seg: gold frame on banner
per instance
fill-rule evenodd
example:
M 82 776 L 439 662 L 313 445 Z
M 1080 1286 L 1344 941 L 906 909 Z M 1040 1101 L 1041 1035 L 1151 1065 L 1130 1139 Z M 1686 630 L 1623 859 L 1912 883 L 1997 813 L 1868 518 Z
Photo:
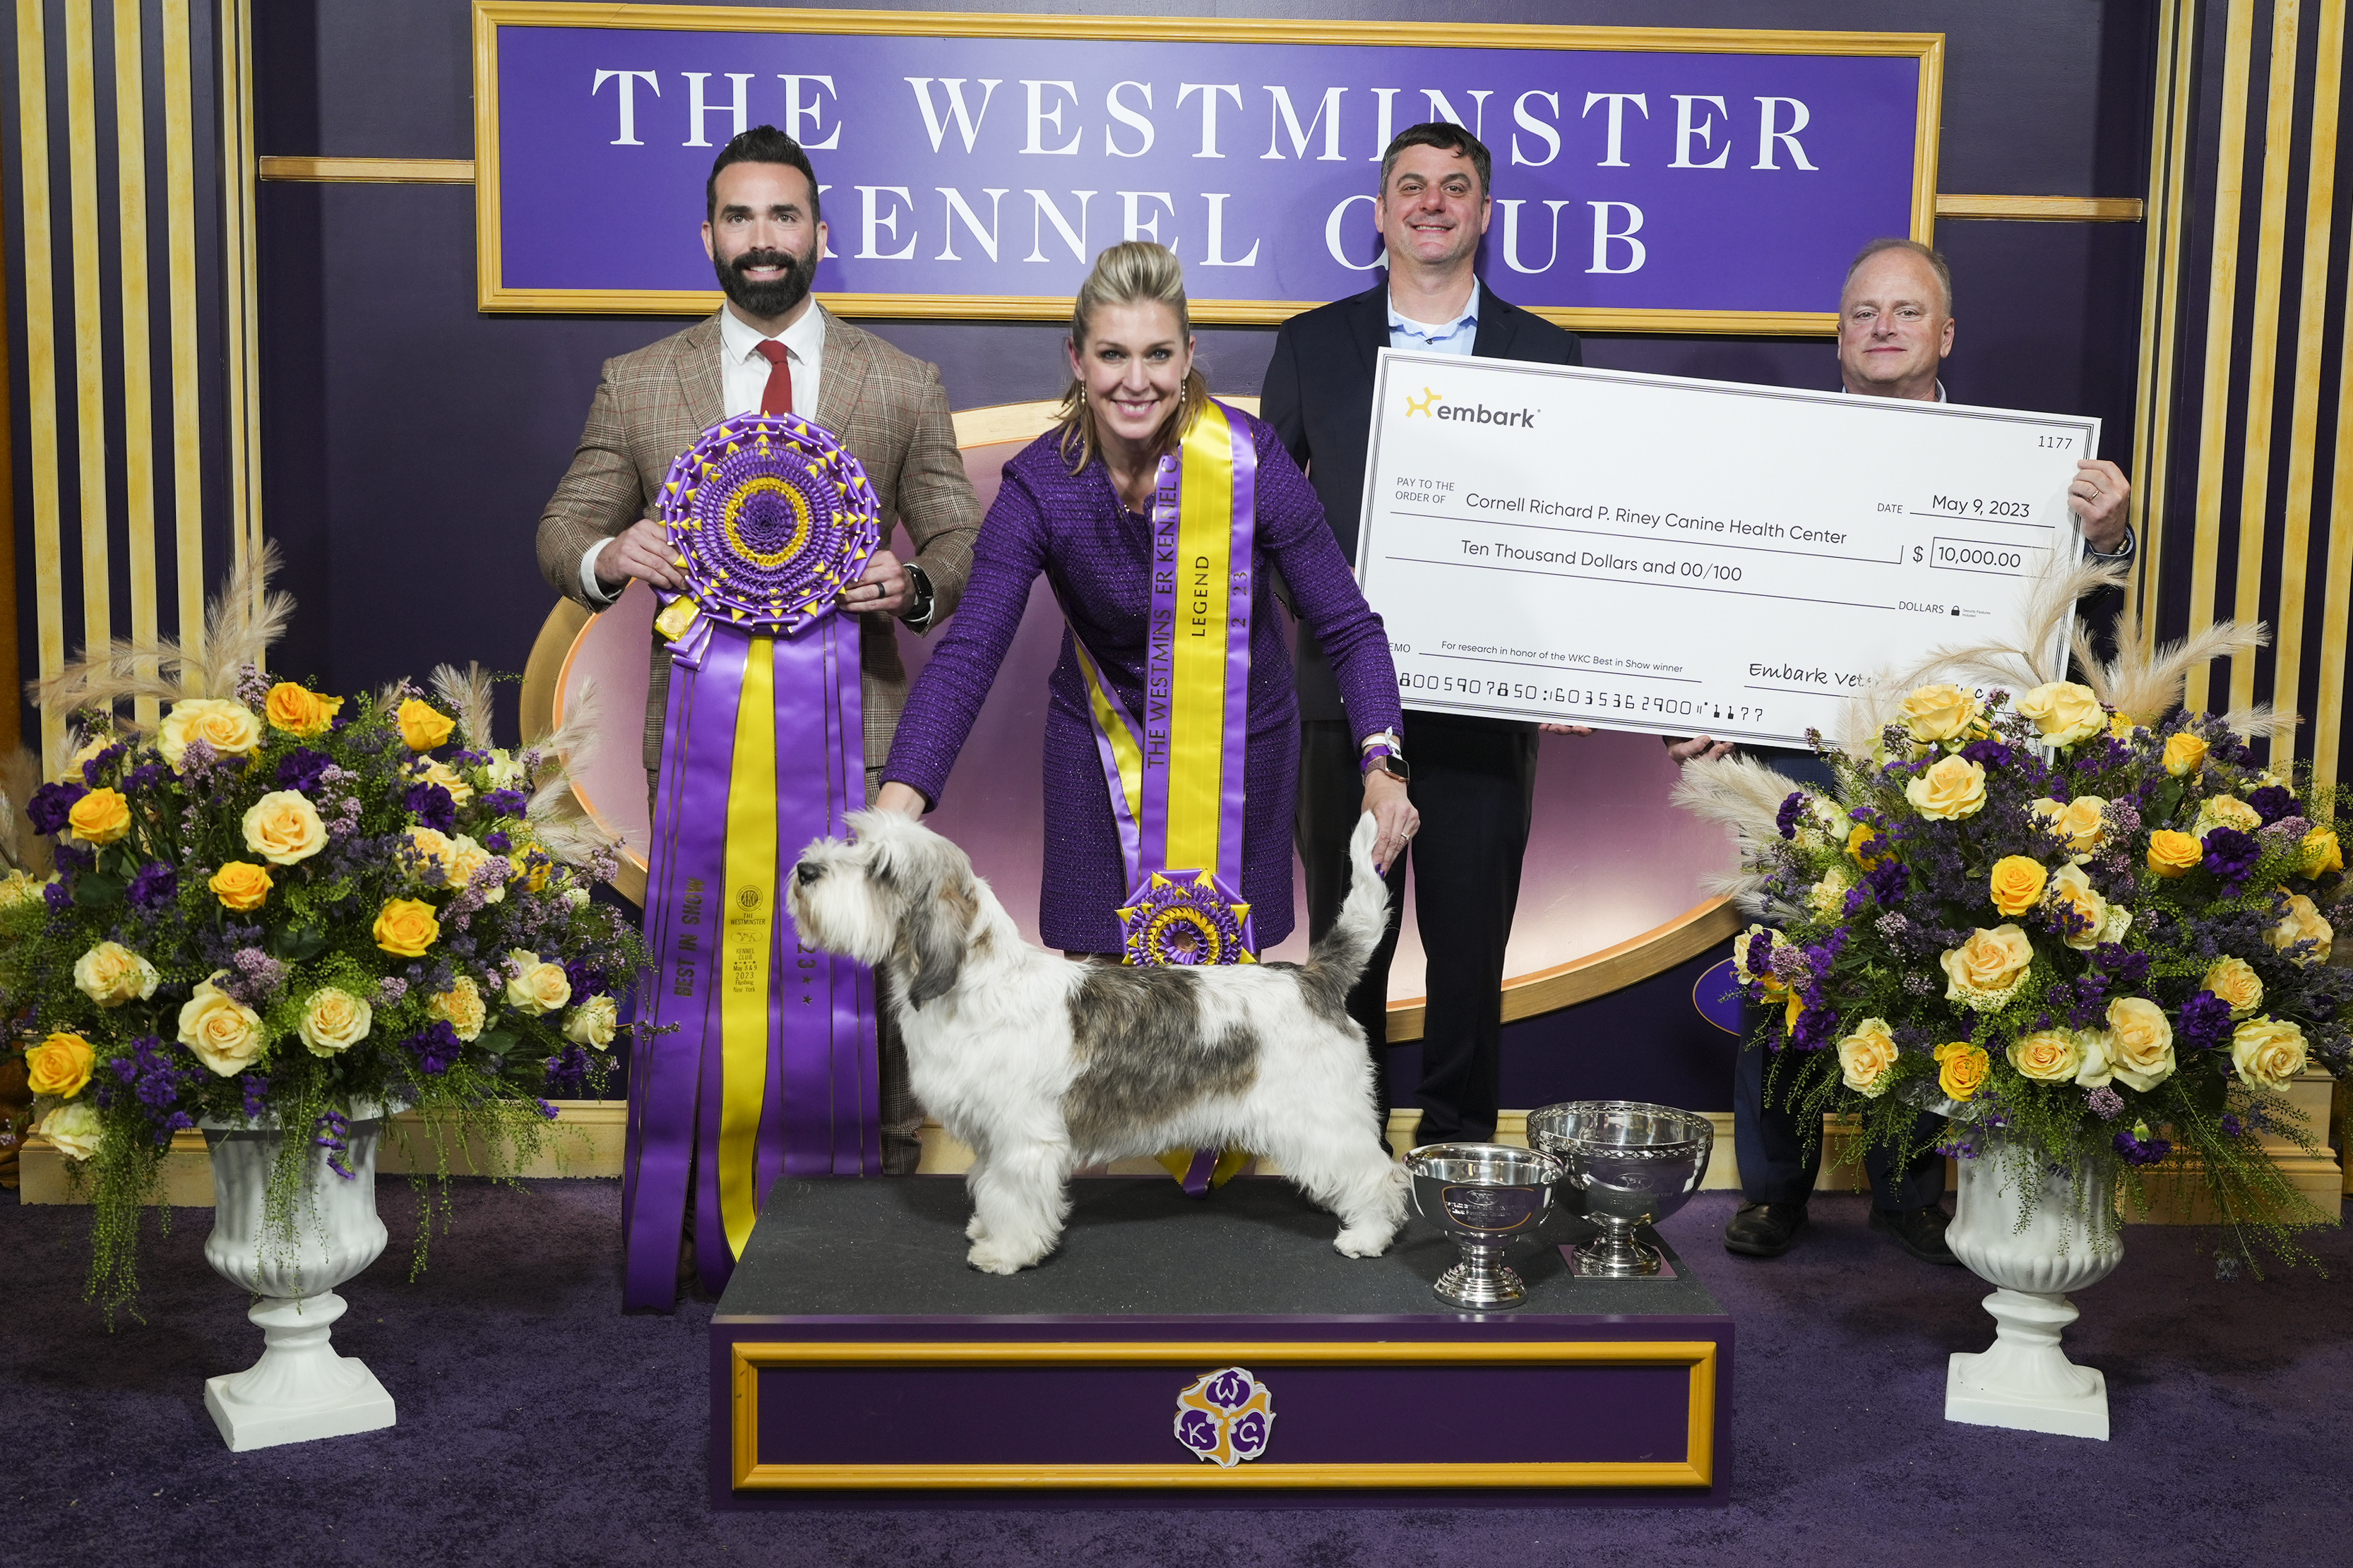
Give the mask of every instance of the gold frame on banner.
M 498 83 L 498 31 L 512 26 L 1261 44 L 1385 45 L 1441 47 L 1911 58 L 1920 61 L 1911 206 L 1911 238 L 1930 244 L 1938 210 L 1936 190 L 1944 34 L 1490 25 L 1468 35 L 1453 27 L 1409 23 L 841 10 L 784 10 L 712 5 L 596 5 L 572 0 L 475 0 L 473 15 L 478 309 L 483 311 L 702 316 L 719 307 L 718 290 L 511 289 L 502 282 Z M 1577 307 L 1535 309 L 1534 314 L 1579 331 L 1705 334 L 1835 335 L 1837 312 L 1636 310 Z M 820 304 L 844 317 L 974 320 L 1064 320 L 1072 307 L 1070 297 L 818 292 Z M 1198 324 L 1275 325 L 1324 300 L 1196 300 L 1191 313 Z

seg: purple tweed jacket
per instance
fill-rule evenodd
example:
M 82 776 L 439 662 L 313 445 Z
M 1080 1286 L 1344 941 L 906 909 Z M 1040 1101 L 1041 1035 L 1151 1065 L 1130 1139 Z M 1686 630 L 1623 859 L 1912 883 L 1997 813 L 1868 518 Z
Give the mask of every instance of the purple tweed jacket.
M 823 372 L 816 422 L 835 435 L 860 460 L 881 501 L 885 542 L 894 521 L 904 523 L 934 588 L 934 627 L 956 607 L 969 572 L 981 511 L 959 454 L 937 369 L 828 313 L 825 318 Z M 579 447 L 538 523 L 537 553 L 543 574 L 558 592 L 586 605 L 579 581 L 580 561 L 591 545 L 656 512 L 656 500 L 671 462 L 724 415 L 716 314 L 688 329 L 605 363 Z M 878 613 L 860 617 L 865 763 L 871 769 L 885 759 L 906 693 L 907 678 L 895 644 L 896 617 Z M 644 731 L 644 762 L 649 771 L 659 764 L 671 662 L 659 637 L 651 647 L 651 675 Z
M 1120 700 L 1140 712 L 1148 606 L 1149 521 L 1122 502 L 1099 456 L 1073 476 L 1050 431 L 1005 465 L 1003 486 L 982 527 L 963 606 L 910 696 L 883 776 L 913 786 L 935 805 L 1020 622 L 1034 577 L 1045 571 L 1068 619 L 1082 631 Z M 1399 723 L 1397 681 L 1379 616 L 1367 606 L 1324 521 L 1320 502 L 1269 425 L 1246 418 L 1258 458 L 1242 891 L 1261 948 L 1283 940 L 1293 927 L 1291 833 L 1297 778 L 1299 726 L 1292 670 L 1267 565 L 1276 566 L 1291 587 L 1299 615 L 1331 655 L 1354 731 L 1360 738 Z M 1040 934 L 1047 944 L 1076 952 L 1114 953 L 1122 946 L 1114 910 L 1127 899 L 1125 867 L 1089 718 L 1084 683 L 1067 627 L 1050 687 L 1042 784 L 1049 874 L 1041 893 Z

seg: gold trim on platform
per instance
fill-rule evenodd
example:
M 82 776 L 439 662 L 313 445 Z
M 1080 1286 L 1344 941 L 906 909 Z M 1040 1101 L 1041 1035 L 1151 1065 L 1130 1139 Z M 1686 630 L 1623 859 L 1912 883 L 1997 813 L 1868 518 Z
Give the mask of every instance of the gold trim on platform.
M 1036 1488 L 1239 1489 L 1250 1490 L 1415 1487 L 1616 1487 L 1702 1488 L 1713 1485 L 1717 1346 L 1707 1341 L 1535 1342 L 739 1342 L 731 1346 L 732 1482 L 735 1490 L 927 1489 L 999 1490 Z M 1285 1464 L 1262 1460 L 1228 1468 L 1186 1460 L 1161 1464 L 761 1464 L 758 1459 L 759 1372 L 767 1367 L 942 1367 L 1131 1366 L 1212 1367 L 1227 1363 L 1253 1366 L 1664 1365 L 1689 1369 L 1685 1461 L 1479 1463 Z
M 329 157 L 265 155 L 257 159 L 257 177 L 265 181 L 399 184 L 470 184 L 475 181 L 475 167 L 472 160 L 369 157 Z
M 1936 197 L 1936 215 L 1941 219 L 1991 219 L 2019 221 L 2137 222 L 2144 220 L 2144 200 L 2134 197 L 2084 197 L 2005 195 L 1944 195 Z

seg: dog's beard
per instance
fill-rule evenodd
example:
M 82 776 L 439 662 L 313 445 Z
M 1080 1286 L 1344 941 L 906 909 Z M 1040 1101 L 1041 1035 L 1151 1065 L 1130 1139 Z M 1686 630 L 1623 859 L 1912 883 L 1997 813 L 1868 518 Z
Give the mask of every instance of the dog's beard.
M 745 314 L 760 320 L 772 320 L 792 311 L 809 292 L 812 270 L 804 258 L 784 249 L 754 248 L 742 253 L 731 261 L 713 258 L 717 277 L 727 298 Z M 766 281 L 754 281 L 743 275 L 746 267 L 779 267 L 785 269 L 781 277 Z

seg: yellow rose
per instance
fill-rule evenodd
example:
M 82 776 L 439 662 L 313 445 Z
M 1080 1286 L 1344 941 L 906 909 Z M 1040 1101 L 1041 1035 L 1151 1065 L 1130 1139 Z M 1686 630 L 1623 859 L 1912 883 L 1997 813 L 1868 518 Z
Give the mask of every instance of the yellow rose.
M 2225 957 L 2213 964 L 2202 978 L 2201 987 L 2230 1005 L 2233 1017 L 2243 1017 L 2254 1012 L 2262 1004 L 2264 989 L 2259 976 L 2244 961 L 2235 957 Z
M 329 731 L 343 704 L 343 699 L 314 693 L 294 682 L 280 682 L 270 689 L 265 701 L 265 717 L 271 725 L 301 738 L 313 738 Z
M 118 943 L 108 940 L 96 944 L 78 960 L 73 970 L 74 984 L 100 1007 L 112 1008 L 134 999 L 144 1000 L 152 996 L 161 977 L 150 962 Z
M 243 756 L 253 751 L 262 741 L 262 728 L 251 711 L 241 703 L 219 699 L 199 698 L 177 701 L 159 727 L 155 744 L 166 762 L 175 769 L 181 768 L 188 744 L 200 740 L 218 756 Z
M 85 1162 L 93 1157 L 102 1141 L 103 1129 L 96 1107 L 87 1100 L 76 1100 L 50 1110 L 34 1130 L 67 1158 Z
M 463 889 L 470 885 L 476 874 L 494 858 L 480 844 L 470 836 L 460 836 L 450 841 L 449 883 L 452 888 Z M 483 894 L 486 904 L 502 901 L 505 892 L 503 881 L 493 885 Z
M 403 957 L 418 958 L 437 942 L 440 931 L 432 906 L 421 900 L 404 899 L 388 900 L 374 923 L 372 934 L 378 947 Z
M 2101 848 L 2107 835 L 2104 814 L 2109 803 L 2104 796 L 2081 795 L 2065 804 L 2048 797 L 2031 802 L 2028 810 L 2038 823 L 2060 837 L 2073 854 L 2086 857 Z
M 2242 1083 L 2279 1092 L 2306 1069 L 2307 1060 L 2306 1042 L 2298 1024 L 2263 1016 L 2242 1022 L 2234 1031 L 2231 1047 L 2232 1058 Z
M 2194 734 L 2183 731 L 2169 737 L 2165 746 L 2162 756 L 2163 766 L 2170 775 L 2180 777 L 2195 773 L 2202 766 L 2208 752 L 2207 742 Z
M 1975 695 L 1955 685 L 1936 684 L 1916 689 L 1905 697 L 1902 705 L 1902 721 L 1914 739 L 1926 743 L 1966 737 L 1976 725 L 1982 712 L 1982 704 Z
M 2006 1052 L 2012 1066 L 2023 1077 L 2038 1082 L 2063 1082 L 2073 1078 L 2083 1062 L 2083 1048 L 2075 1031 L 2054 1027 L 2029 1034 L 2012 1042 Z
M 2337 833 L 2329 826 L 2315 826 L 2306 836 L 2303 844 L 2303 856 L 2299 868 L 2300 873 L 2309 879 L 2344 870 L 2344 862 L 2342 849 Z
M 2333 928 L 2308 896 L 2295 893 L 2288 897 L 2286 915 L 2267 933 L 2267 941 L 2274 950 L 2284 952 L 2306 940 L 2316 943 L 2307 955 L 2296 961 L 2305 963 L 2325 963 L 2330 956 L 2333 944 Z
M 42 899 L 45 881 L 34 878 L 21 868 L 10 870 L 5 879 L 0 879 L 0 908 L 11 907 Z
M 543 890 L 555 871 L 555 862 L 544 852 L 535 848 L 529 851 L 523 858 L 523 872 L 525 884 L 528 890 L 535 893 Z
M 2253 806 L 2231 795 L 2221 795 L 2201 803 L 2191 830 L 2193 836 L 2200 837 L 2215 827 L 2223 826 L 2252 834 L 2260 830 L 2263 826 L 2261 816 Z
M 1892 851 L 1877 847 L 1885 842 L 1884 836 L 1867 825 L 1857 825 L 1847 838 L 1846 848 L 1848 855 L 1867 872 L 1894 858 Z
M 2024 931 L 2012 922 L 1991 928 L 1976 928 L 1959 947 L 1945 951 L 1939 961 L 1949 981 L 1946 998 L 1982 1011 L 2003 1005 L 2023 980 L 2034 959 L 2031 945 Z
M 243 831 L 246 846 L 266 860 L 280 866 L 295 864 L 318 853 L 327 844 L 327 832 L 314 806 L 302 794 L 293 791 L 274 791 L 263 795 L 244 814 Z
M 248 911 L 259 908 L 265 902 L 273 885 L 272 878 L 265 867 L 246 862 L 231 861 L 223 865 L 208 881 L 207 885 L 226 909 L 237 911 Z
M 338 987 L 321 987 L 308 998 L 297 1031 L 312 1056 L 325 1058 L 334 1057 L 366 1037 L 372 1026 L 372 1008 L 370 1003 Z
M 574 1008 L 564 1025 L 563 1033 L 566 1039 L 601 1050 L 609 1047 L 617 1033 L 617 1015 L 615 1000 L 609 995 L 597 994 L 589 997 Z
M 74 752 L 58 775 L 58 782 L 88 783 L 83 764 L 92 760 L 118 742 L 111 733 L 100 732 L 92 736 Z
M 429 751 L 448 742 L 454 731 L 454 721 L 419 699 L 411 698 L 404 700 L 397 710 L 397 722 L 403 739 L 412 751 L 420 752 Z
M 2136 730 L 2145 727 L 2129 715 L 2118 711 L 2111 717 L 2108 727 L 2110 735 L 2119 741 L 2130 742 Z
M 486 1009 L 477 983 L 469 975 L 459 974 L 449 991 L 434 995 L 427 1003 L 428 1016 L 449 1022 L 459 1041 L 470 1043 L 479 1037 L 486 1024 Z
M 2044 867 L 2037 861 L 2023 856 L 2010 856 L 1999 860 L 1992 868 L 1989 879 L 1990 899 L 2000 913 L 2015 918 L 2031 910 L 2040 900 L 2049 876 Z
M 507 1003 L 527 1016 L 537 1016 L 560 1009 L 571 1000 L 571 986 L 562 965 L 542 961 L 535 952 L 517 948 L 509 953 L 511 975 L 504 991 Z
M 234 1077 L 253 1062 L 265 1042 L 260 1018 L 256 1013 L 219 991 L 211 980 L 200 983 L 179 1014 L 178 1037 L 216 1076 Z
M 117 790 L 102 787 L 86 794 L 74 803 L 69 813 L 69 823 L 77 837 L 96 846 L 114 843 L 126 836 L 131 821 L 127 800 Z
M 463 805 L 472 799 L 475 792 L 470 784 L 444 761 L 418 758 L 410 770 L 412 775 L 423 782 L 441 786 L 448 793 L 454 804 Z
M 2110 1003 L 2106 1016 L 2108 1026 L 2104 1044 L 2114 1076 L 2133 1089 L 2146 1092 L 2172 1075 L 2176 1067 L 2171 1022 L 2156 1004 L 2143 997 L 2124 997 Z
M 79 1093 L 88 1083 L 95 1064 L 95 1053 L 86 1040 L 78 1034 L 58 1030 L 26 1053 L 29 1089 L 35 1095 L 69 1098 Z
M 1853 879 L 1841 869 L 1834 867 L 1809 891 L 1809 904 L 1817 914 L 1827 918 L 1837 915 L 1842 910 L 1846 895 L 1853 885 Z
M 1837 1050 L 1845 1086 L 1873 1099 L 1884 1093 L 1889 1085 L 1890 1071 L 1897 1057 L 1897 1047 L 1887 1022 L 1875 1016 L 1861 1020 L 1854 1031 L 1838 1041 Z
M 2106 715 L 2095 694 L 2086 686 L 2061 680 L 2038 686 L 2017 700 L 2015 706 L 2021 714 L 2033 721 L 2042 735 L 2053 746 L 2067 746 L 2101 731 L 2106 725 Z
M 2129 912 L 2113 905 L 2093 888 L 2086 874 L 2075 864 L 2063 866 L 2051 879 L 2049 896 L 2055 909 L 2073 911 L 2081 921 L 2062 938 L 2067 945 L 2078 951 L 2088 951 L 2100 944 L 2120 941 L 2132 921 Z
M 435 886 L 437 873 L 441 882 L 452 883 L 453 844 L 448 837 L 438 830 L 413 826 L 406 830 L 405 843 L 399 851 L 401 863 L 412 880 Z
M 1948 755 L 1938 760 L 1905 785 L 1906 799 L 1925 816 L 1939 820 L 1952 820 L 1974 815 L 1985 805 L 1985 771 L 1977 762 L 1960 756 Z
M 2197 837 L 2171 830 L 2161 829 L 2152 832 L 2147 857 L 2147 868 L 2159 878 L 2177 879 L 2197 869 L 2202 863 L 2205 847 Z
M 1984 1083 L 1989 1071 L 1989 1058 L 1982 1048 L 1967 1042 L 1953 1042 L 1936 1047 L 1934 1056 L 1939 1066 L 1938 1083 L 1946 1097 L 1957 1101 L 1966 1101 L 1972 1099 Z

